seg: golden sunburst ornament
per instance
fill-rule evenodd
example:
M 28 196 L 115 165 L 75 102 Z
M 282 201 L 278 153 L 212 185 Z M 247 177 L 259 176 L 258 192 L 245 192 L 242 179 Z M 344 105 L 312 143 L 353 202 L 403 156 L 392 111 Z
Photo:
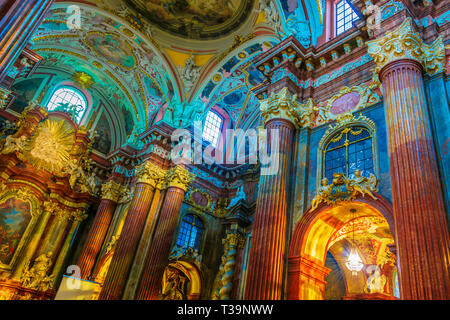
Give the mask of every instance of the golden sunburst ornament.
M 73 81 L 81 86 L 83 89 L 90 88 L 95 82 L 92 77 L 88 74 L 84 72 L 75 72 L 73 76 Z
M 28 155 L 28 159 L 37 169 L 44 168 L 51 172 L 60 173 L 70 158 L 70 153 L 74 140 L 74 130 L 63 120 L 60 121 L 48 119 L 41 124 L 34 135 L 32 137 L 26 149 Z

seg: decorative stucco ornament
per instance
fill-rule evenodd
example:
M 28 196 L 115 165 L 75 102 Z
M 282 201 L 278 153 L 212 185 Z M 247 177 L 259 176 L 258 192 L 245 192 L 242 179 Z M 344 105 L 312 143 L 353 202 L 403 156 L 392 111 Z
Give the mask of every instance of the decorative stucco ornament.
M 445 49 L 443 41 L 441 37 L 437 38 L 434 42 L 428 45 L 423 42 L 419 34 L 414 32 L 413 26 L 411 18 L 407 18 L 402 25 L 392 32 L 388 32 L 381 38 L 367 42 L 368 48 L 368 53 L 377 64 L 376 72 L 378 72 L 386 65 L 390 62 L 401 59 L 410 59 L 415 60 L 421 63 L 427 73 L 434 74 L 445 70 Z

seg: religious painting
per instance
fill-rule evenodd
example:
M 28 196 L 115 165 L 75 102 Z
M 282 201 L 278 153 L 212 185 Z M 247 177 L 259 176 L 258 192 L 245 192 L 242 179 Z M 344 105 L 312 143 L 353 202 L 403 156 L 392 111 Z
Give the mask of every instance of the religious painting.
M 16 112 L 21 113 L 29 103 L 31 101 L 35 98 L 36 93 L 42 82 L 44 78 L 33 78 L 31 79 L 27 79 L 20 82 L 15 83 L 11 88 L 13 92 L 17 93 L 17 96 L 12 105 L 11 104 L 11 109 Z
M 162 29 L 176 35 L 192 39 L 204 39 L 216 37 L 224 35 L 237 28 L 243 23 L 250 14 L 253 4 L 253 0 L 129 0 L 128 3 L 154 24 L 158 26 Z
M 0 262 L 7 265 L 11 262 L 13 256 L 16 251 L 28 225 L 32 217 L 31 214 L 31 207 L 29 203 L 20 200 L 16 198 L 11 198 L 0 204 Z
M 125 40 L 114 34 L 110 33 L 102 33 L 94 31 L 88 33 L 85 38 L 86 44 L 99 56 L 105 59 L 109 62 L 115 65 L 122 67 L 126 69 L 132 69 L 136 64 L 136 59 L 133 53 L 130 45 Z
M 106 154 L 110 151 L 112 142 L 111 141 L 111 132 L 109 124 L 105 113 L 103 113 L 100 118 L 98 122 L 95 130 L 97 135 L 94 139 L 93 148 L 94 149 L 104 154 Z

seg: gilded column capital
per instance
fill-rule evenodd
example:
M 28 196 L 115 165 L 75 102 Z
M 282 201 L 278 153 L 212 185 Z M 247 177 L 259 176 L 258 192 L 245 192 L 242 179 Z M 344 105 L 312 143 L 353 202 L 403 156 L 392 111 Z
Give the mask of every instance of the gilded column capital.
M 272 93 L 270 97 L 266 99 L 260 100 L 260 106 L 261 116 L 265 125 L 269 120 L 279 118 L 287 120 L 297 126 L 298 124 L 299 114 L 298 110 L 300 105 L 296 100 L 296 95 L 291 95 L 287 87 L 286 87 L 277 93 Z
M 368 48 L 368 54 L 373 58 L 377 65 L 376 72 L 380 71 L 382 67 L 393 61 L 401 59 L 410 59 L 415 60 L 421 63 L 427 73 L 432 74 L 445 70 L 445 49 L 443 41 L 441 37 L 435 40 L 432 44 L 428 45 L 423 42 L 419 34 L 414 31 L 411 18 L 407 18 L 396 30 L 386 33 L 382 38 L 373 40 L 367 42 Z
M 85 210 L 76 210 L 71 213 L 71 219 L 76 222 L 80 222 L 86 219 L 88 216 L 85 212 Z
M 149 161 L 147 161 L 136 167 L 135 171 L 137 180 L 137 183 L 144 183 L 149 184 L 156 188 L 161 185 L 166 174 L 166 170 L 164 170 Z
M 64 209 L 60 209 L 56 211 L 55 210 L 54 214 L 57 220 L 61 221 L 61 222 L 65 221 L 69 221 L 72 217 L 73 212 L 70 210 Z
M 133 187 L 131 188 L 124 186 L 123 192 L 118 202 L 120 204 L 122 204 L 127 203 L 131 201 L 133 197 L 134 191 L 135 188 Z
M 118 202 L 124 190 L 123 186 L 111 180 L 109 181 L 108 181 L 102 185 L 102 191 L 101 198 L 104 199 L 110 200 L 116 202 Z
M 170 169 L 166 177 L 165 186 L 166 187 L 177 187 L 185 191 L 186 192 L 189 186 L 193 181 L 195 178 L 195 176 L 184 168 L 180 166 L 177 166 L 171 169 Z

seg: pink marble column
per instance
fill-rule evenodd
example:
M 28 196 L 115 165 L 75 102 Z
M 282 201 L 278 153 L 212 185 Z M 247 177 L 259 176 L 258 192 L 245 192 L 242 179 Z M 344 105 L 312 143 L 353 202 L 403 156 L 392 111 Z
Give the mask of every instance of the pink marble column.
M 422 66 L 418 61 L 407 59 L 400 59 L 389 63 L 380 70 L 380 79 L 383 84 L 389 147 L 389 156 L 395 225 L 396 243 L 398 249 L 399 275 L 402 299 L 450 299 L 450 257 L 449 234 L 435 150 L 431 133 L 423 82 Z
M 145 265 L 143 270 L 142 277 L 137 293 L 136 299 L 143 300 L 157 300 L 161 290 L 163 274 L 166 266 L 167 266 L 173 237 L 176 227 L 183 199 L 185 195 L 185 191 L 177 187 L 168 187 L 161 211 L 160 216 L 151 247 L 150 247 Z
M 289 120 L 276 118 L 269 120 L 266 124 L 270 141 L 271 129 L 278 129 L 280 136 L 279 149 L 270 152 L 278 151 L 280 159 L 278 172 L 273 175 L 262 175 L 260 179 L 256 209 L 254 217 L 252 239 L 246 284 L 245 299 L 252 300 L 281 300 L 284 265 L 284 258 L 286 246 L 287 205 L 289 189 L 289 168 L 292 152 L 295 127 Z
M 155 188 L 151 185 L 144 183 L 138 183 L 136 186 L 132 202 L 131 202 L 129 211 L 125 220 L 121 235 L 117 243 L 113 257 L 98 300 L 120 300 L 124 289 L 133 260 L 151 204 Z
M 99 253 L 107 232 L 117 206 L 117 202 L 107 199 L 102 199 L 99 206 L 95 217 L 80 256 L 77 263 L 81 270 L 81 279 L 88 279 L 91 275 L 94 264 Z

